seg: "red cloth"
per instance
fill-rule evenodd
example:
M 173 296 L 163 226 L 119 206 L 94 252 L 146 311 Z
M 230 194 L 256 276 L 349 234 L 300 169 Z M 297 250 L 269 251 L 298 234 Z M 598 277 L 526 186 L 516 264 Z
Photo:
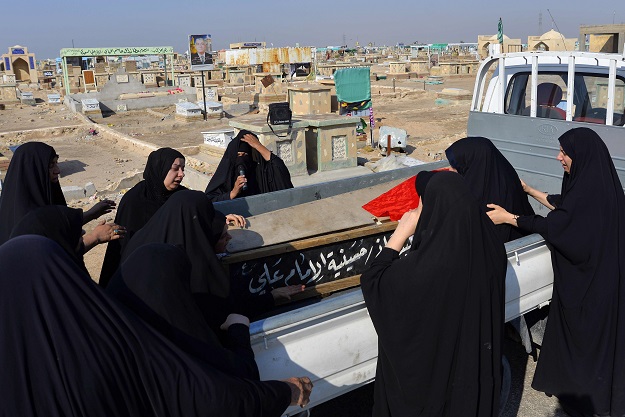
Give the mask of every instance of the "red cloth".
M 362 208 L 378 218 L 383 217 L 390 217 L 390 221 L 397 221 L 409 210 L 417 208 L 419 204 L 420 198 L 416 191 L 415 184 L 416 176 L 413 176 L 384 193 L 362 206 Z M 448 169 L 440 169 L 432 171 L 442 171 Z

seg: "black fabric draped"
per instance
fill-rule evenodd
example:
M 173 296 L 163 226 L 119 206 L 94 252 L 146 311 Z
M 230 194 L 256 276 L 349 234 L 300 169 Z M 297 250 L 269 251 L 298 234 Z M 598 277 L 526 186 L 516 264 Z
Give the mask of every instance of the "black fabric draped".
M 53 147 L 41 142 L 27 142 L 17 148 L 12 158 L 4 180 L 2 193 L 0 197 L 0 245 L 8 240 L 14 226 L 32 209 L 47 205 L 67 205 L 59 182 L 50 182 L 49 165 L 57 155 Z
M 361 278 L 361 285 L 367 307 L 379 338 L 379 352 L 375 385 L 373 416 L 497 416 L 501 385 L 501 357 L 504 310 L 504 286 L 506 267 L 506 257 L 503 245 L 499 240 L 492 222 L 480 208 L 461 177 L 455 173 L 440 172 L 431 176 L 423 197 L 423 210 L 414 235 L 415 248 L 401 259 L 395 250 L 385 247 Z
M 291 188 L 293 187 L 288 169 L 282 160 L 272 153 L 269 161 L 265 161 L 250 145 L 240 139 L 246 134 L 254 134 L 246 130 L 241 130 L 228 145 L 218 166 L 205 191 L 212 202 L 230 200 L 230 195 L 239 173 L 238 165 L 243 165 L 247 180 L 248 188 L 237 196 L 243 197 Z M 249 159 L 238 158 L 239 151 L 248 153 Z
M 0 264 L 2 271 L 0 287 L 0 390 L 3 399 L 0 403 L 0 415 L 25 417 L 46 416 L 102 416 L 185 416 L 280 416 L 290 402 L 290 388 L 281 381 L 254 381 L 230 376 L 188 355 L 148 326 L 131 312 L 107 296 L 69 257 L 55 242 L 39 236 L 19 236 L 0 246 Z
M 589 128 L 577 128 L 564 133 L 559 140 L 562 148 L 572 159 L 570 173 L 564 173 L 559 206 L 545 217 L 535 216 L 520 217 L 517 224 L 526 230 L 540 233 L 551 246 L 554 275 L 554 286 L 548 322 L 533 383 L 535 389 L 557 395 L 564 405 L 586 415 L 594 413 L 625 416 L 625 198 L 622 186 L 607 148 L 599 136 Z
M 221 234 L 225 225 L 225 215 L 215 211 L 213 206 L 205 194 L 199 191 L 184 190 L 176 193 L 160 208 L 142 229 L 137 232 L 127 244 L 122 256 L 122 262 L 139 247 L 149 243 L 167 243 L 179 246 L 184 249 L 191 263 L 190 286 L 195 298 L 207 298 L 202 301 L 198 300 L 198 304 L 212 329 L 217 329 L 230 312 L 230 285 L 228 277 L 214 252 L 214 245 Z
M 143 176 L 144 180 L 132 187 L 121 199 L 116 212 L 115 223 L 126 228 L 125 238 L 111 241 L 107 244 L 107 248 L 99 280 L 99 284 L 105 287 L 114 273 L 118 268 L 125 245 L 136 232 L 140 230 L 173 193 L 187 189 L 181 186 L 171 191 L 165 187 L 164 180 L 176 159 L 184 157 L 180 152 L 171 148 L 161 148 L 149 154 Z
M 533 215 L 534 211 L 529 202 L 526 194 L 523 190 L 517 173 L 509 162 L 494 145 L 489 139 L 482 137 L 469 137 L 459 140 L 452 144 L 445 152 L 450 164 L 462 176 L 484 210 L 488 210 L 486 205 L 490 203 L 497 204 L 511 213 L 519 215 Z M 526 233 L 508 224 L 496 225 L 499 235 L 503 243 L 523 237 Z
M 154 328 L 184 350 L 220 370 L 232 375 L 254 379 L 259 379 L 258 371 L 251 346 L 248 326 L 236 324 L 229 327 L 226 339 L 228 350 L 223 347 L 204 319 L 192 296 L 190 285 L 191 264 L 185 252 L 181 248 L 167 244 L 153 243 L 141 246 L 128 257 L 118 270 L 107 287 L 106 292 L 119 300 Z
M 26 214 L 18 224 L 12 229 L 11 238 L 23 235 L 38 235 L 46 237 L 54 241 L 62 247 L 65 251 L 84 271 L 88 273 L 83 259 L 84 245 L 80 245 L 82 236 L 83 212 L 81 209 L 74 209 L 66 206 L 50 205 L 34 209 Z

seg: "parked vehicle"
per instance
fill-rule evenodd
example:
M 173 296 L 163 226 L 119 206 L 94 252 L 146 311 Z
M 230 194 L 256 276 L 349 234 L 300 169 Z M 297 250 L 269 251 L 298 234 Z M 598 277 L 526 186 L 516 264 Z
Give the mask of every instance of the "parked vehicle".
M 590 127 L 599 133 L 611 152 L 621 183 L 625 184 L 625 59 L 623 55 L 575 52 L 530 52 L 493 55 L 483 61 L 478 72 L 468 124 L 468 135 L 490 138 L 517 170 L 521 178 L 534 187 L 552 193 L 559 193 L 563 169 L 555 159 L 559 149 L 558 137 L 567 130 L 582 126 Z M 352 288 L 299 308 L 251 323 L 251 339 L 262 379 L 282 379 L 294 375 L 310 375 L 315 385 L 310 405 L 315 406 L 374 380 L 377 357 L 377 336 L 368 315 L 360 288 Z M 505 320 L 509 321 L 534 309 L 548 304 L 551 298 L 553 275 L 549 249 L 540 235 L 531 235 L 506 244 L 508 263 L 506 281 Z M 422 170 L 429 170 L 446 166 L 444 161 L 396 171 L 283 191 L 222 204 L 223 211 L 246 210 L 248 216 L 341 194 L 378 183 L 411 176 Z M 289 407 L 284 415 L 296 414 L 302 410 Z M 546 208 L 535 205 L 537 213 L 546 214 Z

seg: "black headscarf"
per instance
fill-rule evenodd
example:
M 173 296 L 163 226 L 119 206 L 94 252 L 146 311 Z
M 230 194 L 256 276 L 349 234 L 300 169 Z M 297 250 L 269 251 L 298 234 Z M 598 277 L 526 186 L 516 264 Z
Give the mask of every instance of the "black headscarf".
M 84 245 L 79 245 L 80 239 L 82 235 L 83 213 L 82 209 L 74 209 L 66 206 L 50 205 L 35 209 L 26 214 L 18 224 L 12 229 L 11 238 L 23 235 L 38 235 L 46 237 L 58 243 L 73 260 L 87 273 L 87 270 L 83 259 Z
M 581 412 L 625 416 L 625 195 L 607 147 L 593 129 L 577 128 L 564 133 L 559 139 L 562 148 L 572 159 L 570 173 L 565 173 L 562 184 L 561 204 L 544 218 L 535 216 L 522 222 L 519 226 L 541 233 L 551 246 L 554 275 L 554 288 L 549 317 L 541 352 L 533 383 L 534 388 L 558 396 L 563 403 Z
M 20 236 L 0 246 L 0 264 L 2 268 L 0 287 L 0 389 L 3 399 L 0 403 L 0 415 L 28 417 L 42 416 L 165 416 L 280 416 L 290 402 L 291 393 L 287 383 L 276 381 L 255 381 L 234 377 L 218 370 L 184 352 L 144 323 L 133 313 L 112 300 L 85 274 L 55 242 L 39 236 Z
M 173 245 L 158 243 L 150 243 L 142 246 L 132 253 L 116 272 L 106 289 L 107 293 L 119 300 L 154 328 L 184 350 L 214 367 L 232 375 L 259 380 L 258 371 L 250 345 L 249 330 L 245 325 L 232 325 L 228 331 L 229 350 L 224 349 L 216 336 L 205 321 L 191 293 L 190 282 L 191 264 L 184 250 Z
M 509 162 L 494 145 L 489 139 L 482 137 L 469 137 L 459 140 L 452 144 L 445 152 L 450 164 L 465 180 L 470 189 L 484 210 L 488 210 L 486 205 L 491 203 L 496 204 L 516 215 L 533 215 L 534 212 L 522 187 L 517 173 Z M 503 243 L 522 237 L 526 234 L 509 224 L 503 224 L 496 227 Z
M 173 193 L 187 189 L 182 186 L 170 191 L 164 186 L 164 180 L 176 159 L 184 157 L 180 152 L 171 148 L 160 148 L 149 155 L 143 175 L 144 181 L 140 182 L 128 191 L 122 198 L 118 206 L 115 219 L 115 223 L 125 227 L 126 231 L 125 239 L 111 240 L 108 244 L 99 280 L 99 284 L 106 287 L 111 277 L 118 268 L 123 250 L 126 244 L 135 233 L 140 230 Z
M 506 269 L 506 254 L 491 221 L 480 208 L 461 177 L 451 172 L 438 172 L 432 176 L 425 191 L 423 209 L 413 239 L 417 242 L 415 248 L 402 258 L 392 249 L 384 248 L 361 278 L 361 285 L 367 307 L 379 338 L 379 347 L 373 416 L 497 416 L 501 384 L 501 352 L 504 309 L 504 285 Z
M 174 194 L 154 215 L 142 229 L 136 233 L 127 245 L 122 255 L 122 261 L 142 245 L 149 243 L 167 243 L 179 246 L 185 250 L 191 262 L 191 271 L 190 282 L 192 293 L 207 293 L 220 297 L 227 297 L 229 293 L 229 280 L 215 254 L 214 246 L 222 233 L 225 225 L 225 215 L 215 211 L 213 206 L 204 193 L 197 191 L 185 190 Z
M 0 198 L 0 244 L 4 243 L 9 237 L 13 228 L 21 219 L 25 215 L 34 208 L 50 205 L 67 205 L 59 182 L 51 183 L 49 173 L 49 166 L 53 159 L 58 157 L 53 147 L 41 142 L 27 142 L 17 148 L 10 162 L 3 185 L 3 189 Z
M 244 135 L 249 134 L 256 135 L 246 130 L 240 130 L 228 145 L 218 166 L 205 191 L 205 192 L 213 202 L 226 200 L 230 200 L 230 192 L 233 188 L 237 178 L 240 174 L 239 167 L 243 167 L 247 181 L 247 190 L 241 192 L 238 197 L 242 197 L 276 191 L 293 187 L 288 169 L 282 160 L 272 153 L 270 161 L 265 161 L 258 152 L 253 149 L 249 144 L 241 140 Z M 248 157 L 239 157 L 237 152 L 246 152 Z

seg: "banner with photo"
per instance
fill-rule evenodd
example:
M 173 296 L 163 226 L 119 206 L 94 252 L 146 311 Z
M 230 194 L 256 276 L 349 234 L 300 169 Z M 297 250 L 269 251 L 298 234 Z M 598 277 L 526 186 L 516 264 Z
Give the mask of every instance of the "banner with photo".
M 210 70 L 214 70 L 214 65 L 213 58 L 211 54 L 212 47 L 211 36 L 210 34 L 203 34 L 199 35 L 189 35 L 189 47 L 191 70 L 195 71 Z

